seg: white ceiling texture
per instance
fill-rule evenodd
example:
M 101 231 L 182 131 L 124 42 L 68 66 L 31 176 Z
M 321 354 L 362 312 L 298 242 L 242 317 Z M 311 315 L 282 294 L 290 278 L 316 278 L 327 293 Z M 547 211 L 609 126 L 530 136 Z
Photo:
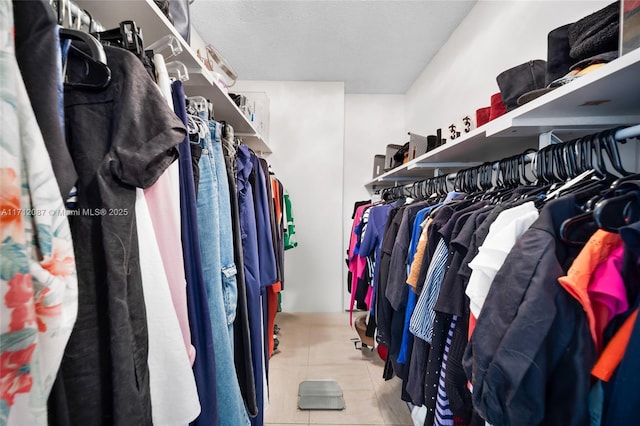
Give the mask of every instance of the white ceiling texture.
M 404 94 L 475 3 L 475 0 L 450 0 L 446 1 L 424 0 L 338 0 L 196 0 L 191 6 L 191 23 L 205 41 L 212 44 L 232 66 L 241 80 L 298 81 L 344 81 L 346 93 L 381 94 Z

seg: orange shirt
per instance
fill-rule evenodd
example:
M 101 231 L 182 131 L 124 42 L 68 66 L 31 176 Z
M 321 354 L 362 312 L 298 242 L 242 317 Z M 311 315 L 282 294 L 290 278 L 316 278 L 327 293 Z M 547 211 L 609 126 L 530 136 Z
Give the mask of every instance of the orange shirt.
M 598 352 L 600 352 L 602 343 L 600 334 L 596 330 L 603 330 L 604 326 L 598 323 L 607 317 L 606 313 L 599 312 L 599 309 L 607 309 L 602 305 L 594 305 L 589 296 L 588 290 L 591 278 L 598 265 L 607 259 L 613 250 L 622 244 L 622 240 L 618 234 L 612 233 L 602 230 L 597 230 L 592 236 L 573 263 L 566 276 L 560 277 L 558 281 L 570 295 L 574 297 L 582 306 L 586 313 L 590 331 Z
M 636 309 L 623 324 L 604 350 L 592 370 L 592 375 L 605 382 L 609 381 L 611 377 L 623 358 L 638 315 L 638 309 Z

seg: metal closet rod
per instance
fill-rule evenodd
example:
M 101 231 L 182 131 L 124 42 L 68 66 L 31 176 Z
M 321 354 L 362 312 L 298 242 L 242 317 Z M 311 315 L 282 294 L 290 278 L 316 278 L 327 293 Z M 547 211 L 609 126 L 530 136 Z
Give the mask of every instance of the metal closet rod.
M 615 137 L 617 140 L 621 140 L 629 138 L 632 138 L 640 136 L 640 124 L 622 129 L 616 132 Z
M 640 124 L 628 127 L 618 130 L 615 135 L 615 140 L 622 140 L 630 138 L 640 137 Z M 531 163 L 536 156 L 537 152 L 530 152 L 524 155 L 524 160 L 525 164 Z M 453 172 L 446 175 L 447 180 L 455 179 L 458 173 L 459 172 Z M 497 160 L 495 161 L 491 161 L 493 170 L 496 170 L 501 160 Z M 436 177 L 428 178 L 420 180 L 425 182 L 426 180 L 435 178 Z M 413 184 L 408 184 L 403 186 L 409 187 Z
M 629 138 L 640 137 L 640 124 L 618 130 L 615 135 L 615 140 L 623 140 Z M 380 191 L 391 190 L 394 188 L 399 188 L 408 189 L 420 182 L 424 182 L 437 177 L 426 178 L 416 181 L 409 184 L 399 185 L 387 188 L 380 189 Z M 526 164 L 531 163 L 537 154 L 535 152 L 525 154 L 524 160 Z M 448 174 L 447 174 L 445 179 L 448 181 L 454 180 L 457 176 L 458 172 L 453 172 Z M 498 165 L 501 160 L 491 161 L 493 170 L 497 169 Z

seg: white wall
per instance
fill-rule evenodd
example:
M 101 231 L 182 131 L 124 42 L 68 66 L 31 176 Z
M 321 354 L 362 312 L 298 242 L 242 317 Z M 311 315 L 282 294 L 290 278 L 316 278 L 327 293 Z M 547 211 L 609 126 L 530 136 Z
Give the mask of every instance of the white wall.
M 608 5 L 612 1 L 486 1 L 480 0 L 418 78 L 406 95 L 406 116 L 407 130 L 419 134 L 435 134 L 436 128 L 443 128 L 443 134 L 447 126 L 467 114 L 474 114 L 479 107 L 489 106 L 491 95 L 499 91 L 495 78 L 502 71 L 532 59 L 547 59 L 547 34 L 555 28 L 575 21 Z
M 269 143 L 274 153 L 266 158 L 287 189 L 292 201 L 298 247 L 285 252 L 285 290 L 283 294 L 283 310 L 290 312 L 337 312 L 342 310 L 342 245 L 343 235 L 342 231 L 344 111 L 344 84 L 331 82 L 286 82 L 240 81 L 232 88 L 238 91 L 262 91 L 267 93 L 270 103 L 270 128 Z
M 371 196 L 363 185 L 372 178 L 374 154 L 385 154 L 386 144 L 401 144 L 409 140 L 405 129 L 404 105 L 405 95 L 360 95 L 350 94 L 345 96 L 344 171 L 344 199 L 343 226 L 344 244 L 342 252 L 344 256 L 348 247 L 348 240 L 351 229 L 353 205 L 355 201 L 366 200 Z M 348 308 L 350 297 L 347 291 L 347 268 L 343 261 L 343 279 L 344 309 Z

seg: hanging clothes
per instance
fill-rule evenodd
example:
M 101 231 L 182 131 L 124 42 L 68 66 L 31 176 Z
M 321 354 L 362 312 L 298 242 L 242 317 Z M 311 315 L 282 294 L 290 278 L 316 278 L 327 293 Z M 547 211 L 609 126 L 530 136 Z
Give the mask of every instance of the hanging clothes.
M 12 36 L 13 32 L 13 13 L 10 1 L 3 0 L 0 4 L 0 86 L 2 90 L 0 137 L 0 192 L 2 196 L 0 236 L 0 289 L 3 294 L 0 327 L 2 369 L 0 403 L 0 422 L 7 424 L 47 425 L 47 398 L 58 370 L 77 315 L 78 293 L 76 267 L 69 223 L 44 140 L 30 104 L 27 92 L 17 64 Z
M 595 349 L 581 307 L 558 285 L 557 280 L 569 267 L 579 252 L 578 248 L 565 245 L 557 237 L 562 221 L 579 213 L 573 196 L 569 195 L 548 203 L 540 213 L 540 217 L 516 243 L 492 283 L 484 305 L 501 306 L 500 310 L 484 308 L 477 320 L 476 327 L 465 353 L 464 366 L 468 377 L 472 377 L 474 406 L 487 421 L 495 425 L 508 424 L 526 416 L 528 424 L 555 423 L 580 425 L 588 422 L 589 372 L 595 357 Z M 510 405 L 499 404 L 499 400 L 510 400 Z M 537 327 L 530 327 L 533 320 Z
M 238 149 L 237 156 L 237 170 L 238 196 L 243 253 L 247 294 L 248 315 L 251 340 L 251 351 L 253 359 L 253 377 L 255 385 L 257 409 L 257 415 L 251 419 L 253 425 L 262 425 L 264 416 L 264 384 L 263 380 L 264 354 L 262 347 L 263 331 L 262 322 L 261 282 L 260 265 L 258 251 L 258 235 L 253 190 L 250 180 L 251 174 L 255 173 L 249 150 L 246 146 L 241 145 Z
M 184 343 L 191 365 L 195 362 L 195 349 L 191 342 L 191 334 L 187 304 L 187 294 L 184 261 L 182 250 L 174 250 L 182 244 L 181 238 L 180 181 L 179 162 L 173 162 L 158 179 L 155 184 L 144 190 L 145 200 L 148 205 L 163 264 L 169 284 L 174 309 L 178 318 Z M 160 89 L 171 109 L 173 110 L 173 99 L 171 91 L 171 85 L 163 56 L 156 53 L 154 57 L 154 64 Z
M 65 89 L 65 114 L 68 146 L 79 175 L 77 206 L 80 212 L 99 212 L 95 215 L 79 214 L 70 220 L 76 253 L 80 286 L 78 319 L 65 353 L 59 379 L 63 387 L 53 398 L 55 404 L 62 404 L 57 398 L 67 401 L 68 412 L 56 414 L 53 424 L 100 424 L 106 422 L 117 424 L 148 424 L 152 423 L 147 358 L 148 348 L 146 318 L 138 259 L 138 247 L 134 218 L 136 187 L 149 188 L 177 157 L 176 146 L 185 135 L 184 127 L 169 108 L 138 59 L 125 50 L 104 46 L 111 67 L 112 81 L 103 91 L 83 91 L 67 85 Z M 67 65 L 67 74 L 83 73 L 83 64 L 70 60 Z M 89 388 L 92 395 L 91 401 L 85 400 Z M 137 99 L 145 99 L 144 105 Z
M 295 225 L 292 206 L 291 200 L 289 195 L 285 190 L 284 196 L 285 214 L 286 228 L 285 226 L 284 240 L 285 250 L 295 248 L 298 244 L 295 238 Z
M 61 71 L 62 67 L 57 21 L 52 8 L 46 0 L 12 0 L 15 21 L 15 54 L 39 127 L 42 132 L 56 180 L 62 197 L 66 199 L 78 177 L 73 161 L 65 143 L 62 97 Z
M 203 136 L 200 140 L 203 154 L 199 162 L 200 176 L 199 191 L 197 201 L 197 215 L 200 246 L 199 248 L 202 260 L 204 281 L 207 292 L 207 301 L 209 308 L 209 323 L 212 333 L 216 364 L 215 368 L 216 380 L 216 390 L 219 424 L 234 426 L 249 425 L 249 420 L 241 396 L 233 361 L 233 354 L 229 332 L 228 289 L 223 281 L 224 273 L 221 251 L 229 248 L 222 246 L 220 233 L 222 212 L 219 189 L 220 185 L 218 178 L 223 176 L 226 184 L 226 172 L 216 170 L 218 165 L 213 148 L 210 128 L 205 116 L 198 117 L 204 127 Z
M 219 216 L 219 222 L 221 271 L 223 290 L 223 298 L 231 346 L 233 341 L 233 324 L 235 320 L 238 301 L 237 279 L 236 281 L 237 269 L 234 260 L 234 251 L 232 231 L 231 202 L 231 196 L 222 144 L 222 124 L 214 121 L 209 121 L 209 125 L 218 192 Z
M 148 321 L 149 348 L 148 359 L 153 424 L 167 424 L 185 425 L 197 418 L 201 411 L 195 381 L 187 353 L 184 349 L 182 335 L 176 312 L 173 307 L 169 285 L 156 239 L 151 217 L 143 189 L 137 189 L 135 209 L 138 241 L 140 251 L 139 255 L 145 305 Z
M 401 398 L 418 406 L 416 420 L 426 425 L 596 424 L 601 425 L 634 422 L 627 407 L 637 404 L 630 390 L 633 382 L 618 374 L 628 353 L 633 354 L 633 327 L 636 321 L 640 287 L 636 278 L 640 275 L 637 222 L 620 228 L 620 236 L 610 230 L 633 221 L 636 198 L 627 191 L 636 191 L 634 176 L 613 191 L 606 191 L 611 182 L 583 182 L 574 192 L 564 191 L 549 201 L 538 194 L 548 190 L 521 186 L 502 188 L 472 194 L 430 210 L 426 219 L 419 200 L 398 208 L 386 203 L 390 214 L 383 230 L 382 255 L 373 258 L 379 283 L 375 288 L 378 341 L 390 347 L 384 378 L 396 374 L 403 380 Z M 600 214 L 585 215 L 583 202 L 604 190 Z M 398 328 L 399 314 L 404 307 L 404 319 L 410 318 L 408 335 Z M 626 371 L 634 371 L 638 361 L 626 361 Z M 606 154 L 614 165 L 614 147 Z M 419 297 L 415 308 L 411 314 L 413 296 Z M 613 206 L 603 214 L 609 197 Z M 400 351 L 394 360 L 395 349 L 401 340 Z M 436 203 L 444 194 L 429 197 Z M 598 231 L 593 220 L 606 229 Z M 409 293 L 401 294 L 402 282 Z M 618 404 L 621 397 L 629 406 Z M 603 132 L 598 138 L 614 133 Z M 597 364 L 593 365 L 604 347 Z
M 178 147 L 180 152 L 180 193 L 182 246 L 185 263 L 184 267 L 187 281 L 187 300 L 192 343 L 196 350 L 196 357 L 193 367 L 201 409 L 200 416 L 191 424 L 196 425 L 219 425 L 216 389 L 216 364 L 212 333 L 210 322 L 206 320 L 210 318 L 206 289 L 203 273 L 198 230 L 195 186 L 193 178 L 193 168 L 189 138 L 185 135 Z M 174 109 L 186 127 L 187 117 L 184 92 L 181 81 L 177 81 L 172 84 Z
M 227 173 L 227 178 L 229 185 L 233 244 L 234 252 L 234 262 L 236 266 L 236 282 L 238 294 L 236 315 L 233 327 L 233 338 L 234 360 L 241 392 L 249 416 L 254 418 L 258 413 L 256 386 L 254 378 L 254 364 L 252 350 L 252 343 L 250 331 L 248 293 L 246 284 L 241 225 L 240 220 L 239 194 L 237 189 L 236 158 L 236 152 L 233 141 L 233 132 L 231 126 L 222 126 L 223 137 L 222 144 Z

